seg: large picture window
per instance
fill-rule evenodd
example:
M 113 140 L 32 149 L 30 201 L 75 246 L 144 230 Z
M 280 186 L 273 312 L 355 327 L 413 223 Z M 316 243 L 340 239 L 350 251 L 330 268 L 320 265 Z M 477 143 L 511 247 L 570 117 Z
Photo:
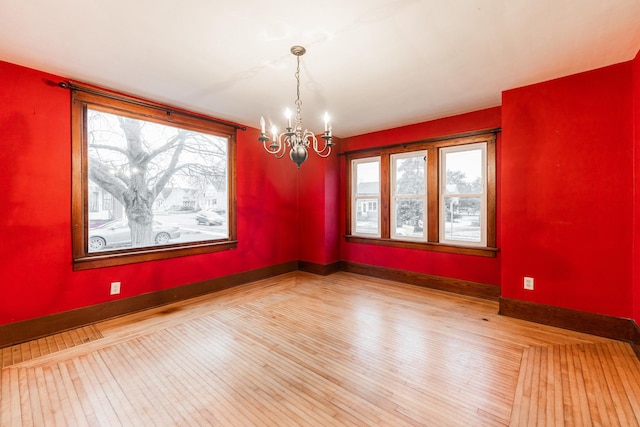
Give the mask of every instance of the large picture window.
M 350 188 L 348 201 L 347 240 L 354 242 L 486 256 L 495 256 L 495 187 L 495 132 L 491 132 L 408 143 L 381 148 L 368 149 L 347 153 Z M 369 188 L 363 181 L 365 165 L 374 165 L 379 174 L 376 178 L 375 192 L 364 193 L 363 188 Z M 378 208 L 375 216 L 363 217 L 362 212 L 367 198 L 375 200 Z
M 168 111 L 158 106 L 97 91 L 74 90 L 72 100 L 73 152 L 73 248 L 75 269 L 82 269 L 152 260 L 227 249 L 235 246 L 234 172 L 235 128 L 199 117 Z

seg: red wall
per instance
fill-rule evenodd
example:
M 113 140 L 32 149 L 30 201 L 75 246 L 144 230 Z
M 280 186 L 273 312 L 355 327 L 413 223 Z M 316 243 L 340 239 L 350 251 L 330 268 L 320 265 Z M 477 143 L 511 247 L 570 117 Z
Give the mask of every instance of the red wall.
M 634 175 L 635 179 L 634 186 L 634 208 L 633 212 L 634 224 L 634 239 L 633 264 L 634 268 L 633 277 L 633 291 L 634 295 L 633 302 L 633 317 L 637 324 L 640 325 L 640 51 L 636 56 L 633 62 L 633 71 L 634 75 L 633 82 L 634 122 Z
M 319 157 L 310 149 L 309 158 L 301 167 L 298 174 L 298 188 L 299 200 L 298 204 L 299 220 L 299 248 L 298 252 L 300 260 L 323 265 L 329 264 L 340 260 L 339 247 L 340 236 L 338 227 L 339 221 L 339 201 L 338 197 L 339 181 L 339 161 L 336 151 L 342 143 L 336 139 L 336 144 L 330 156 L 324 159 Z
M 347 261 L 461 279 L 496 285 L 500 285 L 500 254 L 495 258 L 490 258 L 429 251 L 351 243 L 343 242 L 341 244 L 341 258 Z M 501 107 L 495 107 L 470 113 L 393 129 L 367 134 L 345 139 L 341 147 L 342 152 L 370 147 L 402 143 L 479 130 L 501 127 Z M 340 191 L 342 204 L 341 209 L 340 230 L 342 236 L 345 232 L 344 202 L 346 197 L 344 177 L 346 165 L 344 158 L 340 158 L 342 165 Z M 500 157 L 501 138 L 498 134 L 497 151 L 498 164 Z M 500 232 L 498 223 L 498 245 L 500 241 Z
M 71 251 L 71 186 L 70 93 L 47 82 L 60 82 L 63 78 L 0 61 L 0 75 L 3 79 L 3 87 L 0 93 L 0 127 L 3 140 L 0 156 L 0 175 L 4 212 L 1 228 L 2 242 L 0 246 L 0 325 L 81 307 L 183 285 L 298 259 L 296 233 L 282 233 L 288 229 L 297 230 L 296 181 L 296 167 L 282 167 L 282 162 L 264 153 L 257 139 L 257 130 L 238 131 L 237 146 L 237 188 L 238 248 L 230 251 L 77 272 L 72 272 Z M 110 281 L 122 281 L 122 295 L 109 296 Z
M 502 293 L 504 297 L 627 318 L 632 316 L 632 186 L 633 178 L 632 133 L 632 63 L 624 63 L 504 92 L 502 112 L 503 141 L 501 160 L 501 192 L 499 198 L 501 213 Z M 523 276 L 535 278 L 535 291 L 523 291 Z

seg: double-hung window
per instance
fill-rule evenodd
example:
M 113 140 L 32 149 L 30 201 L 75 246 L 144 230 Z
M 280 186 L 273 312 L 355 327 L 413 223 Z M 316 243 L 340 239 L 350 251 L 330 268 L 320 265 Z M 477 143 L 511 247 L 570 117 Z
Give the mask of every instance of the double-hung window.
M 427 150 L 413 152 L 390 154 L 391 172 L 391 238 L 402 240 L 409 240 L 426 241 L 427 207 L 426 191 L 427 187 L 426 174 L 427 166 Z
M 380 237 L 381 233 L 380 224 L 380 157 L 374 157 L 354 160 L 352 168 L 354 178 L 351 192 L 354 194 L 352 206 L 353 210 L 351 214 L 352 222 L 352 231 L 357 235 L 376 237 Z
M 441 186 L 439 194 L 440 242 L 444 243 L 486 246 L 487 185 L 486 174 L 486 143 L 475 144 L 440 148 L 440 180 Z
M 495 256 L 495 203 L 495 152 L 496 130 L 467 135 L 407 143 L 396 146 L 368 149 L 345 153 L 349 164 L 349 187 L 347 233 L 347 240 L 353 242 L 449 252 L 485 256 Z

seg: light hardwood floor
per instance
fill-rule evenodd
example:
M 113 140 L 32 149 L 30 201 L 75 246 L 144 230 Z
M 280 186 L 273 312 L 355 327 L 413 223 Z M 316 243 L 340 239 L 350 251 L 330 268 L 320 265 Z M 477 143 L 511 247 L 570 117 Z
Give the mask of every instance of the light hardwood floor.
M 628 344 L 496 315 L 498 303 L 341 272 L 325 277 L 296 272 L 176 304 L 96 324 L 84 332 L 88 338 L 54 346 L 48 351 L 32 351 L 40 345 L 22 345 L 29 355 L 16 356 L 21 350 L 11 349 L 0 372 L 0 426 L 166 425 L 274 426 L 307 425 L 467 426 L 596 425 L 615 426 L 640 425 L 640 363 Z M 74 340 L 72 332 L 57 340 Z

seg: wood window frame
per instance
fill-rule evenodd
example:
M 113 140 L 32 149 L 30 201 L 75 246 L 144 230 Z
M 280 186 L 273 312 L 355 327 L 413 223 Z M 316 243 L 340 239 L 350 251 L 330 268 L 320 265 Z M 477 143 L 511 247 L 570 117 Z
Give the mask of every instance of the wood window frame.
M 488 257 L 495 257 L 499 250 L 496 246 L 496 142 L 498 129 L 487 130 L 380 147 L 344 152 L 347 164 L 346 173 L 347 194 L 346 201 L 346 227 L 345 238 L 347 242 L 395 247 Z M 486 212 L 486 246 L 477 246 L 461 244 L 440 243 L 440 186 L 439 149 L 445 147 L 467 145 L 486 142 L 487 205 Z M 427 241 L 416 241 L 392 239 L 390 229 L 391 190 L 390 161 L 391 154 L 427 150 Z M 379 156 L 381 173 L 380 218 L 381 238 L 372 238 L 352 234 L 352 187 L 351 164 L 354 159 Z
M 381 225 L 382 223 L 380 215 L 382 203 L 380 190 L 376 195 L 357 195 L 357 187 L 358 183 L 355 181 L 351 183 L 351 191 L 354 195 L 353 200 L 356 200 L 356 205 L 351 204 L 351 215 L 352 221 L 356 218 L 353 217 L 357 210 L 357 199 L 376 199 L 377 223 L 378 221 L 377 231 L 376 235 L 373 235 L 365 233 L 357 233 L 354 229 L 354 222 L 351 223 L 351 228 L 356 236 L 368 238 L 379 238 L 382 234 Z M 377 156 L 373 156 L 371 157 L 365 157 L 357 159 L 351 165 L 352 169 L 356 169 L 358 164 L 369 163 L 378 163 L 380 177 L 381 179 L 381 159 Z
M 390 238 L 394 240 L 401 240 L 421 242 L 427 241 L 428 233 L 428 195 L 427 174 L 428 168 L 427 164 L 428 160 L 428 150 L 416 150 L 403 153 L 392 153 L 389 155 L 390 167 Z M 424 165 L 424 180 L 425 186 L 423 194 L 410 194 L 398 195 L 393 187 L 397 184 L 397 173 L 395 168 L 394 159 L 404 159 L 409 158 L 408 154 L 411 157 L 423 157 Z M 406 236 L 397 235 L 397 213 L 393 213 L 396 206 L 396 202 L 403 199 L 406 200 L 419 200 L 423 202 L 424 206 L 424 213 L 422 219 L 424 228 L 422 237 Z M 396 231 L 394 233 L 394 223 Z
M 71 104 L 72 158 L 72 241 L 73 269 L 80 270 L 121 265 L 222 251 L 237 248 L 236 215 L 236 132 L 237 126 L 189 113 L 174 110 L 160 104 L 140 100 L 136 98 L 84 86 L 64 86 L 60 87 L 69 87 L 72 91 Z M 207 133 L 224 137 L 228 139 L 227 156 L 228 238 L 216 240 L 174 244 L 157 247 L 147 247 L 95 252 L 88 252 L 88 234 L 89 222 L 87 209 L 88 203 L 88 160 L 86 112 L 88 107 L 136 118 L 151 122 Z
M 470 197 L 480 198 L 480 216 L 486 220 L 481 222 L 480 239 L 478 242 L 466 241 L 465 245 L 477 247 L 487 247 L 487 228 L 486 224 L 487 206 L 487 185 L 488 181 L 487 176 L 487 144 L 484 142 L 479 143 L 441 147 L 439 151 L 440 158 L 439 160 L 440 182 L 439 191 L 439 241 L 444 244 L 451 244 L 455 245 L 457 241 L 452 239 L 447 240 L 445 230 L 445 219 L 443 213 L 446 209 L 443 205 L 446 197 L 457 197 L 461 198 Z M 482 165 L 481 175 L 484 179 L 481 192 L 464 194 L 465 193 L 451 193 L 446 191 L 446 158 L 447 154 L 459 153 L 473 150 L 480 150 L 481 158 L 485 162 Z

